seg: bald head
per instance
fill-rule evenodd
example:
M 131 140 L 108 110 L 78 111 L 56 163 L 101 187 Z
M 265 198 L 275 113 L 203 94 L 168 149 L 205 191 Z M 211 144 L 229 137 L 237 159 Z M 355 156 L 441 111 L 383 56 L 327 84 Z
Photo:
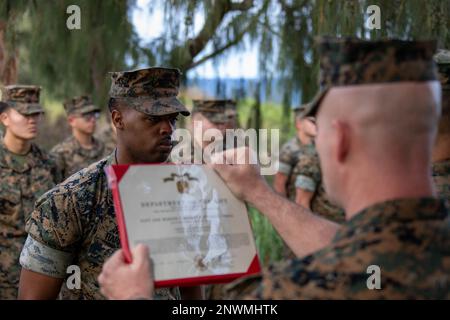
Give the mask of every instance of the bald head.
M 325 185 L 332 198 L 342 205 L 342 198 L 346 198 L 342 184 L 354 184 L 357 179 L 377 179 L 374 175 L 379 177 L 408 175 L 412 172 L 427 172 L 439 117 L 440 113 L 440 84 L 436 81 L 430 82 L 404 82 L 391 84 L 382 84 L 335 87 L 328 92 L 321 104 L 317 118 L 318 131 L 317 144 L 323 170 Z

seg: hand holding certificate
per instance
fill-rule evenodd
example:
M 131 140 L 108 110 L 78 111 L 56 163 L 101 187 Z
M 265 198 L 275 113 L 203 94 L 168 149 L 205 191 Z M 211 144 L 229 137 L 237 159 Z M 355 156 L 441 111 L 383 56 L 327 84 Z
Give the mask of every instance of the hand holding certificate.
M 212 169 L 199 165 L 115 165 L 108 168 L 107 172 L 113 195 L 121 242 L 127 261 L 131 261 L 130 248 L 140 243 L 149 246 L 154 266 L 155 283 L 157 287 L 204 284 L 218 282 L 226 282 L 247 274 L 259 273 L 260 268 L 252 232 L 245 204 L 236 198 Z

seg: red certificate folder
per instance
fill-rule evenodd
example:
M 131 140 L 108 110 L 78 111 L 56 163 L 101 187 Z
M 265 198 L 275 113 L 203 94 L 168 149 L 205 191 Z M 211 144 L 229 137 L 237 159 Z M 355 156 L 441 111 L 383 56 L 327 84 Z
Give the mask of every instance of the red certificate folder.
M 113 198 L 121 245 L 124 253 L 124 257 L 127 262 L 132 262 L 130 246 L 134 245 L 130 238 L 136 237 L 135 233 L 127 223 L 127 216 L 129 224 L 135 225 L 136 218 L 129 205 L 131 203 L 141 202 L 140 212 L 148 213 L 141 207 L 151 207 L 166 203 L 170 205 L 178 201 L 159 201 L 151 196 L 158 193 L 164 195 L 162 188 L 171 188 L 169 194 L 177 194 L 177 192 L 183 196 L 190 183 L 206 194 L 205 190 L 214 195 L 216 202 L 221 203 L 230 201 L 233 211 L 237 208 L 245 208 L 242 202 L 236 199 L 216 174 L 210 169 L 200 165 L 141 164 L 137 165 L 113 165 L 106 168 L 109 186 L 112 191 Z M 247 239 L 245 239 L 245 233 L 239 234 L 233 239 L 229 235 L 210 237 L 228 244 L 232 243 L 236 244 L 243 239 L 242 243 L 247 243 L 246 253 L 250 252 L 250 256 L 244 254 L 244 259 L 233 258 L 233 250 L 238 252 L 237 256 L 242 256 L 240 250 L 230 246 L 231 250 L 225 250 L 220 257 L 227 256 L 225 264 L 231 266 L 228 271 L 221 268 L 209 271 L 204 254 L 199 255 L 204 259 L 199 263 L 204 270 L 190 276 L 183 276 L 183 269 L 190 270 L 188 260 L 180 262 L 179 267 L 177 264 L 180 258 L 168 263 L 162 262 L 157 264 L 154 254 L 161 247 L 157 245 L 149 245 L 155 268 L 155 287 L 188 286 L 217 283 L 226 283 L 243 276 L 257 274 L 261 270 L 248 217 L 239 212 L 235 215 L 240 221 L 238 229 L 247 223 L 249 232 Z M 165 276 L 158 280 L 157 273 L 164 273 L 167 264 L 167 270 L 181 270 L 179 275 L 173 278 Z M 152 201 L 141 200 L 148 197 L 138 196 L 137 201 L 128 201 L 130 194 L 133 198 L 145 189 L 156 190 L 150 193 L 148 198 Z M 227 218 L 231 215 L 220 211 L 220 206 L 213 205 L 211 211 Z M 166 243 L 168 253 L 172 247 L 170 240 L 163 239 L 158 242 L 150 241 L 150 243 Z M 156 214 L 148 214 L 152 219 L 155 215 L 166 217 L 156 210 Z M 202 199 L 200 204 L 208 206 L 211 202 Z M 180 252 L 180 256 L 190 255 L 192 250 L 187 250 L 186 254 Z M 214 222 L 217 218 L 215 214 L 210 220 Z M 161 249 L 161 255 L 166 254 L 165 249 Z M 192 193 L 194 197 L 198 193 L 194 189 Z M 217 188 L 210 188 L 211 184 L 217 185 Z M 140 232 L 146 228 L 139 225 Z M 127 201 L 122 201 L 126 192 Z M 241 270 L 235 269 L 241 263 Z M 126 216 L 127 206 L 130 212 Z M 197 224 L 188 224 L 195 228 Z M 147 181 L 154 181 L 153 186 Z M 127 183 L 122 182 L 126 176 Z M 147 222 L 150 218 L 141 219 Z M 219 198 L 225 193 L 225 198 Z M 197 203 L 196 200 L 187 203 Z M 182 236 L 177 241 L 183 241 Z M 134 242 L 143 242 L 135 239 Z M 192 218 L 190 215 L 184 218 Z M 171 219 L 176 220 L 177 216 Z M 242 222 L 243 217 L 246 221 Z

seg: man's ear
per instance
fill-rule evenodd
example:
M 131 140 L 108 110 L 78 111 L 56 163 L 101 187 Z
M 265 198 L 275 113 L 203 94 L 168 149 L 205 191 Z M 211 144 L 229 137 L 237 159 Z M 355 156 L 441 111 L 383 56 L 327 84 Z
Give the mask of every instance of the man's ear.
M 297 131 L 299 131 L 301 128 L 301 124 L 302 120 L 296 116 L 295 117 L 295 126 Z
M 6 110 L 0 114 L 0 123 L 2 123 L 5 127 L 8 126 L 8 113 L 7 115 L 8 111 Z
M 68 115 L 67 117 L 67 121 L 70 126 L 72 126 L 73 123 L 76 117 L 73 115 Z
M 117 109 L 113 109 L 111 113 L 111 120 L 113 125 L 117 130 L 121 130 L 124 129 L 124 122 L 123 115 L 122 111 L 121 111 Z
M 345 162 L 348 156 L 350 151 L 351 139 L 350 140 L 351 133 L 351 129 L 347 123 L 340 120 L 335 120 L 332 125 L 333 125 L 336 136 L 335 154 L 337 161 L 341 163 Z

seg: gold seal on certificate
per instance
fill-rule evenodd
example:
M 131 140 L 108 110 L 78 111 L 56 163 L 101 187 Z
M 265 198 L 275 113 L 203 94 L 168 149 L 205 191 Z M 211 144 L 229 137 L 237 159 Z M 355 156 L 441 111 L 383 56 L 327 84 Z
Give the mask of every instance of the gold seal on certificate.
M 127 260 L 131 261 L 130 248 L 139 243 L 149 246 L 154 266 L 155 282 L 158 287 L 169 286 L 191 285 L 230 281 L 244 275 L 258 273 L 260 268 L 253 236 L 245 204 L 236 198 L 213 170 L 203 165 L 115 165 L 107 168 L 107 174 L 113 195 L 121 242 Z

